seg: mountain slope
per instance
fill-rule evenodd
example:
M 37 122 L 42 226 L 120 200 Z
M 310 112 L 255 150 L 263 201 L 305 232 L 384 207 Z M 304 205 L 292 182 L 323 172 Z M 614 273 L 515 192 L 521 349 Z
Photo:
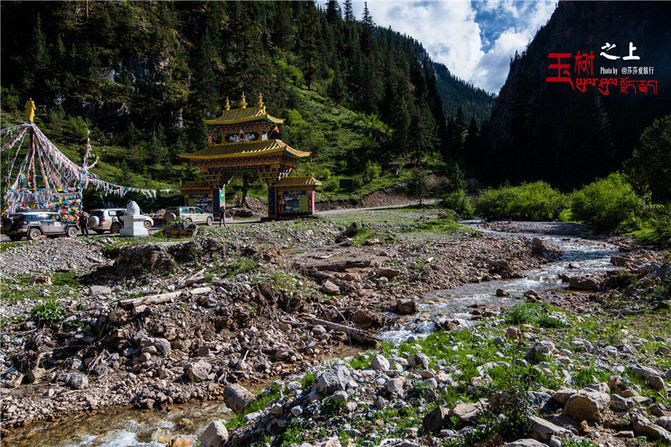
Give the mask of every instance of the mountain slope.
M 514 182 L 543 179 L 565 189 L 579 186 L 621 167 L 622 161 L 629 157 L 643 129 L 656 118 L 671 112 L 671 57 L 668 44 L 671 39 L 671 4 L 664 2 L 570 2 L 561 2 L 547 25 L 540 29 L 524 54 L 512 63 L 509 76 L 498 97 L 488 125 L 484 130 L 481 172 L 489 180 Z M 624 93 L 612 87 L 610 95 L 602 95 L 595 87 L 588 87 L 586 92 L 574 91 L 567 83 L 546 83 L 547 76 L 556 76 L 557 70 L 550 70 L 548 54 L 554 52 L 571 53 L 574 57 L 578 51 L 594 53 L 594 77 L 612 77 L 600 74 L 600 67 L 654 66 L 654 75 L 633 76 L 629 79 L 653 79 L 658 81 L 658 94 Z M 615 43 L 618 47 L 611 54 L 626 57 L 629 42 L 633 42 L 641 59 L 636 62 L 610 61 L 598 55 L 605 42 Z M 573 60 L 563 59 L 564 63 L 569 62 L 569 71 L 573 74 Z

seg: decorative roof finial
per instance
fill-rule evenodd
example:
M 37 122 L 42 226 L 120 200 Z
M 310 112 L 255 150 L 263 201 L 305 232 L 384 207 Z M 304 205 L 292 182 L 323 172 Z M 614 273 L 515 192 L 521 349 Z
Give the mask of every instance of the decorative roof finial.
M 230 110 L 230 106 L 229 99 L 230 98 L 226 97 L 225 110 Z
M 259 97 L 258 106 L 259 108 L 263 108 L 264 104 L 263 103 L 262 95 L 260 92 Z
M 240 103 L 240 108 L 245 109 L 247 105 L 245 97 L 245 93 L 243 91 L 242 96 Z
M 25 104 L 26 118 L 28 122 L 33 122 L 35 114 L 36 107 L 34 102 L 31 97 Z

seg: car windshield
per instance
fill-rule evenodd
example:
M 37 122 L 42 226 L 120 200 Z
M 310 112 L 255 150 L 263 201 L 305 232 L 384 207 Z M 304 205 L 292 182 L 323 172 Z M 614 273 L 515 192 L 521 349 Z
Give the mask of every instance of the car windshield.
M 93 210 L 91 213 L 92 216 L 98 217 L 102 217 L 103 215 L 103 211 L 101 210 Z

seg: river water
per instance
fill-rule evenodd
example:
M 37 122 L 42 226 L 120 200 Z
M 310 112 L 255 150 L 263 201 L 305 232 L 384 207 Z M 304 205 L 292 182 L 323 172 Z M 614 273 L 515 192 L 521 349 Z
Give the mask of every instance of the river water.
M 436 322 L 444 320 L 457 320 L 467 326 L 471 324 L 469 306 L 477 304 L 494 310 L 514 305 L 525 292 L 531 289 L 540 292 L 565 289 L 565 285 L 558 278 L 558 274 L 582 275 L 601 272 L 610 268 L 610 257 L 619 253 L 616 246 L 604 242 L 574 237 L 540 234 L 523 234 L 530 237 L 539 237 L 545 244 L 559 249 L 561 253 L 558 259 L 539 268 L 522 272 L 524 278 L 476 283 L 426 294 L 418 305 L 419 313 L 400 319 L 397 326 L 380 334 L 382 339 L 397 345 L 411 337 L 424 337 L 437 329 Z M 192 403 L 174 407 L 170 412 L 146 411 L 127 409 L 74 417 L 66 421 L 37 423 L 1 441 L 4 446 L 28 447 L 32 446 L 61 447 L 163 447 L 174 435 L 187 435 L 195 439 L 212 420 L 227 420 L 232 414 L 222 402 L 216 402 Z M 510 297 L 496 297 L 496 289 L 504 289 Z M 495 233 L 473 223 L 474 227 L 484 231 Z M 578 268 L 568 269 L 569 262 Z

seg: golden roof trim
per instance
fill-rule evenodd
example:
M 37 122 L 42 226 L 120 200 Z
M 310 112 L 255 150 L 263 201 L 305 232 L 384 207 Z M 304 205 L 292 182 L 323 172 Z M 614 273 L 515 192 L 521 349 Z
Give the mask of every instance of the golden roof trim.
M 202 120 L 206 124 L 234 124 L 252 121 L 265 120 L 269 121 L 275 124 L 282 124 L 286 120 L 278 118 L 272 116 L 266 112 L 265 106 L 261 107 L 247 107 L 243 109 L 238 109 L 224 110 L 221 116 L 217 118 L 209 120 Z
M 182 191 L 202 189 L 213 189 L 209 182 L 202 180 L 198 180 L 194 181 L 188 181 L 184 183 L 176 189 Z
M 197 152 L 190 154 L 179 154 L 179 157 L 195 160 L 206 159 L 214 159 L 244 157 L 249 157 L 272 154 L 280 152 L 287 152 L 296 157 L 301 158 L 310 156 L 311 152 L 305 152 L 292 148 L 280 140 L 264 140 L 260 141 L 233 143 L 213 144 Z

